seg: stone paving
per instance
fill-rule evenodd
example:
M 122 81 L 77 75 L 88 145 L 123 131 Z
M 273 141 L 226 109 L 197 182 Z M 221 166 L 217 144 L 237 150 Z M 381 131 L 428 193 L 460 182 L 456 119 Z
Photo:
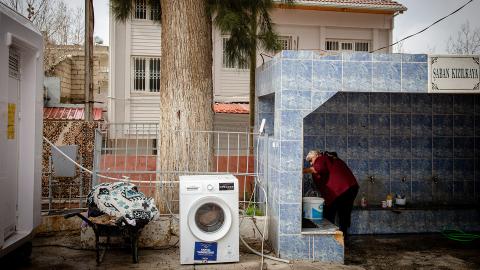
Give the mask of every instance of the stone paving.
M 265 259 L 265 269 L 285 270 L 290 269 L 300 270 L 313 269 L 339 269 L 343 270 L 374 269 L 480 269 L 480 247 L 479 242 L 465 243 L 454 242 L 446 239 L 439 235 L 398 235 L 394 236 L 382 235 L 378 236 L 352 236 L 346 248 L 345 261 L 346 265 L 304 261 L 295 261 L 290 264 L 286 264 Z M 79 249 L 79 236 L 77 232 L 73 235 L 42 237 L 36 237 L 33 242 L 33 252 L 30 260 L 23 260 L 12 258 L 0 260 L 0 269 L 141 269 L 219 269 L 223 270 L 250 269 L 260 269 L 260 257 L 247 253 L 245 248 L 241 248 L 241 261 L 237 263 L 210 265 L 183 266 L 179 264 L 179 248 L 175 247 L 155 250 L 151 249 L 140 249 L 139 254 L 140 263 L 132 264 L 130 252 L 125 249 L 117 249 L 108 250 L 101 265 L 97 266 L 95 260 L 95 251 Z

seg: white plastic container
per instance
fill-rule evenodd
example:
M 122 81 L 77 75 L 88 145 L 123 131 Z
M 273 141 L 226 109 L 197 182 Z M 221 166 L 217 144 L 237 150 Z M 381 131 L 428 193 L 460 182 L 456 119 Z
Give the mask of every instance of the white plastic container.
M 315 223 L 317 224 L 321 223 L 321 222 L 323 218 L 323 213 L 324 199 L 319 197 L 304 197 L 303 200 L 303 217 L 310 220 Z
M 396 198 L 395 203 L 396 205 L 401 206 L 405 206 L 406 204 L 406 198 Z

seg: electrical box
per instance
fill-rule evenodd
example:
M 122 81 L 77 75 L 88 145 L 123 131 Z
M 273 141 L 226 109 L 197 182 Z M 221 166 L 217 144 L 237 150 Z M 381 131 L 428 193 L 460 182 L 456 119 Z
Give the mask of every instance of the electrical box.
M 43 108 L 43 37 L 31 22 L 0 2 L 0 64 L 0 117 L 0 246 L 0 257 L 21 246 L 32 237 L 32 231 L 41 223 L 41 186 L 42 134 L 43 126 L 42 122 Z

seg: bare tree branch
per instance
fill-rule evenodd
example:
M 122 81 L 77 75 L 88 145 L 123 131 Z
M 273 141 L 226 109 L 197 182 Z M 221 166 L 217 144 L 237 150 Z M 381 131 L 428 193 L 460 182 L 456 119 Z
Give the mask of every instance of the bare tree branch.
M 0 1 L 31 20 L 43 34 L 45 38 L 49 43 L 60 44 L 78 44 L 83 43 L 84 23 L 84 16 L 83 8 L 74 9 L 69 7 L 64 0 L 0 0 Z M 29 18 L 28 6 L 33 7 L 33 12 Z
M 471 29 L 468 19 L 464 24 L 462 24 L 459 30 L 455 36 L 451 35 L 447 43 L 447 49 L 448 53 L 455 54 L 480 54 L 480 28 Z

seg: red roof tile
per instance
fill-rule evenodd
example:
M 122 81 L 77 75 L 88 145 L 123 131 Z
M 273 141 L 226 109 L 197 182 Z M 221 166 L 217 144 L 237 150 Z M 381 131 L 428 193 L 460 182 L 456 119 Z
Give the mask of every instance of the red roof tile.
M 241 114 L 249 114 L 249 104 L 245 104 L 227 103 L 215 103 L 214 106 L 214 112 L 217 113 L 222 113 Z
M 84 120 L 84 108 L 59 107 L 45 107 L 44 110 L 44 115 L 43 115 L 45 120 Z M 103 120 L 102 115 L 102 108 L 94 108 L 93 116 L 93 120 L 96 121 Z
M 335 8 L 371 9 L 378 10 L 401 11 L 407 10 L 407 8 L 401 4 L 395 1 L 391 0 L 295 0 L 295 4 L 298 5 L 321 6 Z

